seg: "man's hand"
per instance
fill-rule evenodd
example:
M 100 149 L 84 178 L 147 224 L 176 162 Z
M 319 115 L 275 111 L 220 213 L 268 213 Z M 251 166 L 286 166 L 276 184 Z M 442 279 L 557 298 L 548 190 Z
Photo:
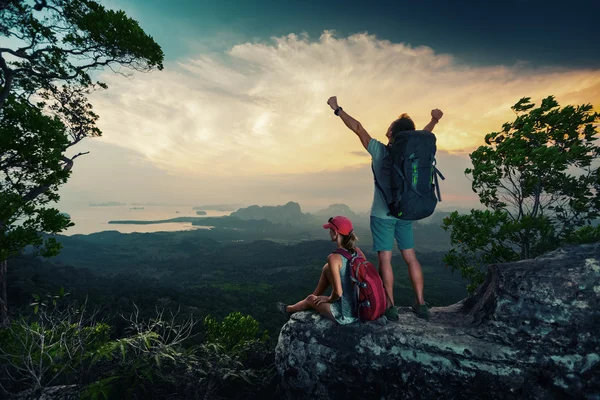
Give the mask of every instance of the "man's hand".
M 442 117 L 443 116 L 443 112 L 439 109 L 435 109 L 431 111 L 431 115 L 432 119 L 431 120 L 423 129 L 423 130 L 431 132 L 433 132 L 433 130 L 436 125 Z
M 328 303 L 330 302 L 330 298 L 327 296 L 317 296 L 317 297 L 315 300 L 315 305 L 318 305 L 324 303 Z
M 439 109 L 435 109 L 431 111 L 431 115 L 432 119 L 436 120 L 436 122 L 440 120 L 442 117 L 443 116 L 443 112 Z
M 335 96 L 333 96 L 328 99 L 327 104 L 334 110 L 336 110 L 338 108 L 337 97 Z

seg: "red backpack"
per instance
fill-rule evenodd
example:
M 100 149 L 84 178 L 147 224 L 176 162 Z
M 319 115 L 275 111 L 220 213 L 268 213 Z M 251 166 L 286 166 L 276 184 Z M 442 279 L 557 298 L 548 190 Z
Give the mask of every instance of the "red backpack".
M 372 321 L 381 317 L 386 311 L 387 302 L 385 289 L 376 267 L 363 256 L 362 252 L 358 252 L 351 254 L 346 249 L 337 249 L 333 252 L 345 257 L 348 260 L 358 309 L 357 312 L 360 321 Z

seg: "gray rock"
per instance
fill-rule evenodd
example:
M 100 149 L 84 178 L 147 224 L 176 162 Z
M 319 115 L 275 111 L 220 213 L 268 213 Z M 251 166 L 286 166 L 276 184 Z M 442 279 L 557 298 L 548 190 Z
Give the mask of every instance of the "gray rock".
M 38 391 L 28 390 L 20 393 L 11 397 L 12 400 L 75 400 L 80 398 L 79 387 L 76 385 L 65 385 L 61 386 L 53 386 L 44 388 Z
M 490 266 L 486 281 L 473 296 L 451 306 L 432 308 L 429 321 L 420 320 L 407 308 L 400 308 L 400 320 L 383 325 L 374 323 L 339 326 L 311 312 L 295 313 L 282 329 L 276 350 L 276 364 L 282 380 L 282 386 L 292 398 L 438 399 L 510 398 L 541 399 L 576 398 L 600 399 L 600 243 L 560 249 L 536 259 Z

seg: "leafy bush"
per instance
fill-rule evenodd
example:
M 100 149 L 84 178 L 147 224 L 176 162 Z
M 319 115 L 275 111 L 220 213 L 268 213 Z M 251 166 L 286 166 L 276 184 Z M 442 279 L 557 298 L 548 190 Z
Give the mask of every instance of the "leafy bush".
M 34 296 L 35 301 L 31 304 L 34 312 L 29 317 L 22 316 L 14 320 L 8 328 L 0 330 L 0 388 L 6 393 L 15 392 L 30 389 L 37 391 L 48 386 L 66 383 L 86 377 L 90 371 L 90 356 L 109 341 L 110 325 L 94 321 L 94 315 L 86 316 L 86 304 L 80 305 L 56 301 L 67 296 L 62 289 L 58 295 L 50 295 L 43 299 L 39 296 Z
M 566 238 L 566 242 L 572 244 L 584 244 L 589 243 L 600 242 L 600 225 L 595 226 L 587 225 L 575 231 Z
M 87 315 L 86 306 L 66 301 L 68 294 L 62 288 L 57 295 L 35 296 L 31 305 L 32 315 L 17 317 L 9 328 L 0 330 L 0 389 L 7 395 L 29 390 L 34 394 L 51 385 L 78 385 L 84 399 L 111 399 L 116 397 L 134 399 L 261 398 L 272 394 L 275 375 L 273 349 L 267 342 L 266 330 L 261 337 L 257 321 L 238 312 L 230 314 L 220 323 L 207 316 L 209 342 L 193 346 L 197 322 L 192 315 L 186 317 L 158 310 L 155 317 L 143 320 L 136 305 L 133 314 L 124 318 L 129 327 L 124 337 L 110 340 L 111 326 L 94 320 L 95 314 Z
M 268 333 L 266 330 L 261 333 L 259 329 L 259 324 L 251 315 L 244 316 L 239 312 L 233 312 L 224 318 L 220 323 L 214 318 L 209 315 L 205 318 L 204 323 L 206 331 L 206 341 L 209 343 L 215 343 L 221 345 L 227 352 L 234 352 L 254 342 L 265 342 L 268 338 Z
M 214 340 L 200 345 L 185 347 L 185 343 L 194 336 L 192 332 L 196 323 L 191 316 L 179 322 L 177 313 L 167 318 L 160 311 L 156 317 L 147 321 L 140 321 L 136 312 L 127 321 L 132 325 L 129 336 L 107 343 L 97 351 L 93 361 L 105 360 L 114 364 L 84 391 L 84 397 L 92 399 L 109 399 L 117 393 L 133 399 L 174 398 L 196 399 L 203 398 L 259 398 L 258 394 L 268 390 L 275 375 L 273 365 L 274 355 L 263 339 L 257 339 L 258 324 L 252 317 L 244 317 L 239 313 L 233 313 L 220 324 L 209 318 L 214 324 L 210 325 L 214 335 L 216 327 L 228 339 L 224 341 L 228 347 Z M 258 353 L 264 356 L 259 363 L 248 362 L 255 359 Z

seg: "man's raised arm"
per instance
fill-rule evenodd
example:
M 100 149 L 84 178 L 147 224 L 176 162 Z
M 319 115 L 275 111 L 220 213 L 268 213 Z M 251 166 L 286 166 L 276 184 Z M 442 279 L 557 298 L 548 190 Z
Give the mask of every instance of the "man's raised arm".
M 435 126 L 439 121 L 443 115 L 442 111 L 438 109 L 435 109 L 431 111 L 431 115 L 432 119 L 431 120 L 423 129 L 424 130 L 432 132 Z
M 340 107 L 338 105 L 336 95 L 328 99 L 327 103 L 342 120 L 349 129 L 356 133 L 365 149 L 368 149 L 368 147 L 371 137 L 368 132 L 364 129 L 360 123 L 348 114 Z

